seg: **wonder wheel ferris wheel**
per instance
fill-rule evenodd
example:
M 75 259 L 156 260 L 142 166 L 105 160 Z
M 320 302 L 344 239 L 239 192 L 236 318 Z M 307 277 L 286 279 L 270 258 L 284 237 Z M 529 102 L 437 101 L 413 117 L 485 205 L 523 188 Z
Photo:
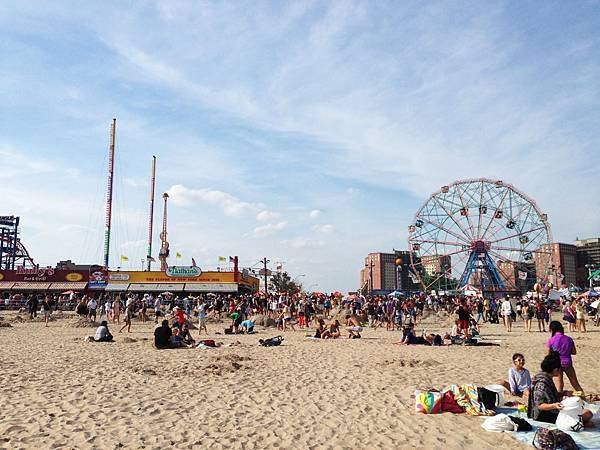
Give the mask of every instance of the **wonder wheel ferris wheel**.
M 453 182 L 431 195 L 417 212 L 409 228 L 409 250 L 411 254 L 411 267 L 426 291 L 434 289 L 464 289 L 471 286 L 483 292 L 512 292 L 530 290 L 537 281 L 547 280 L 551 269 L 551 246 L 552 238 L 547 216 L 541 212 L 535 201 L 511 185 L 501 181 L 482 178 Z

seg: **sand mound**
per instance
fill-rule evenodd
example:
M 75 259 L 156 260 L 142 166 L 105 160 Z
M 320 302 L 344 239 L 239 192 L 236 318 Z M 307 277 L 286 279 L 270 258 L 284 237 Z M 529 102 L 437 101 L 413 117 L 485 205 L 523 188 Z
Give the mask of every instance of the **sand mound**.
M 97 328 L 100 324 L 96 322 L 87 320 L 86 318 L 80 318 L 76 319 L 70 320 L 63 325 L 64 327 L 71 328 Z
M 125 336 L 121 341 L 125 343 L 132 343 L 137 342 L 137 339 Z
M 251 319 L 257 326 L 270 327 L 276 327 L 276 323 L 274 319 L 265 315 L 256 315 L 251 318 Z

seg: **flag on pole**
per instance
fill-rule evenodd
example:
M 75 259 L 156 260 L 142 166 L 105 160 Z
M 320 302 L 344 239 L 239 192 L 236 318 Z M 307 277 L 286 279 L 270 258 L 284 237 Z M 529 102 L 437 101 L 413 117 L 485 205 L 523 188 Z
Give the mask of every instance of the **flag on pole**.
M 191 258 L 192 263 L 192 267 L 197 267 L 197 266 L 196 262 L 194 258 Z
M 156 262 L 155 258 L 151 257 L 153 256 L 148 256 L 147 259 L 151 262 Z
M 176 258 L 181 258 L 182 256 L 182 254 L 178 252 L 176 252 Z
M 123 255 L 122 256 L 121 254 L 120 259 L 122 262 L 129 261 L 129 258 L 127 256 Z
M 224 256 L 219 256 L 218 258 L 219 262 L 226 262 L 227 260 L 228 259 Z
M 413 283 L 417 284 L 419 281 L 417 277 L 413 272 L 409 270 L 408 273 L 408 275 Z
M 233 263 L 235 262 L 235 258 L 230 256 L 229 257 L 229 262 Z
M 521 280 L 526 280 L 527 278 L 527 272 L 522 271 L 518 271 L 518 278 Z

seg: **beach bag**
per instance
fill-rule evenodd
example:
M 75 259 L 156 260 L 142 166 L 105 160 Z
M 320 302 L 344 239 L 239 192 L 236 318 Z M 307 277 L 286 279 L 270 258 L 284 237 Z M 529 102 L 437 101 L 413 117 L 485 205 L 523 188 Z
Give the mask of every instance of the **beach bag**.
M 491 416 L 485 419 L 481 425 L 486 431 L 495 432 L 502 432 L 507 431 L 509 432 L 516 431 L 518 427 L 511 419 L 508 415 L 504 414 L 497 414 L 499 415 Z
M 447 390 L 443 395 L 442 400 L 442 412 L 450 412 L 456 414 L 460 414 L 465 412 L 463 408 L 457 403 L 452 392 Z
M 532 444 L 534 448 L 545 450 L 577 450 L 578 448 L 572 437 L 560 430 L 551 430 L 547 428 L 539 428 L 534 436 Z
M 415 408 L 416 412 L 427 414 L 438 414 L 442 412 L 442 393 L 436 390 L 418 389 L 415 392 Z
M 478 397 L 478 401 L 484 405 L 486 409 L 491 410 L 495 409 L 496 405 L 500 404 L 499 394 L 486 388 L 482 387 L 477 388 Z

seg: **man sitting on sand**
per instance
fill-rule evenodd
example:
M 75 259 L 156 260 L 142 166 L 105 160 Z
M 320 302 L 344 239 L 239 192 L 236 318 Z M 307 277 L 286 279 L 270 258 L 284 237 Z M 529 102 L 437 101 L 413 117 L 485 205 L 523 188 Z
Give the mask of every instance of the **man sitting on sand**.
M 165 318 L 162 322 L 161 326 L 156 328 L 154 331 L 154 344 L 157 349 L 166 349 L 171 347 L 171 343 L 172 331 L 169 326 L 169 322 Z
M 349 333 L 349 339 L 362 338 L 360 333 L 363 329 L 361 322 L 355 314 L 346 315 L 346 328 Z
M 101 324 L 97 329 L 94 338 L 94 342 L 111 342 L 113 341 L 113 337 L 109 330 L 108 329 L 108 322 L 105 320 L 101 322 Z

